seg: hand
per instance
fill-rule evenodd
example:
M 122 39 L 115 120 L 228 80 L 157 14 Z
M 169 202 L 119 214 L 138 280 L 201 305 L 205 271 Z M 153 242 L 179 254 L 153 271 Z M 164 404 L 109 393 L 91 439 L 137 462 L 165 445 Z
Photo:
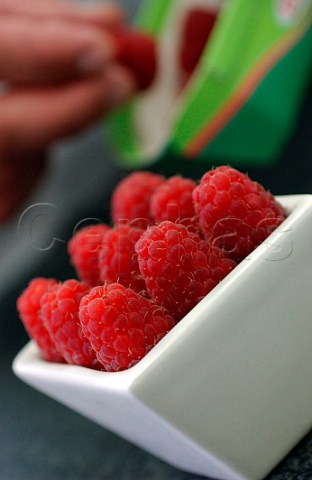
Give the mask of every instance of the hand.
M 121 27 L 124 21 L 122 12 L 115 4 L 108 4 L 82 7 L 64 0 L 0 0 L 0 77 L 3 81 L 3 91 L 0 95 L 0 221 L 6 219 L 20 203 L 33 187 L 44 167 L 46 148 L 55 140 L 77 132 L 129 98 L 135 90 L 135 81 L 131 73 L 115 61 L 116 57 L 116 47 L 113 32 Z

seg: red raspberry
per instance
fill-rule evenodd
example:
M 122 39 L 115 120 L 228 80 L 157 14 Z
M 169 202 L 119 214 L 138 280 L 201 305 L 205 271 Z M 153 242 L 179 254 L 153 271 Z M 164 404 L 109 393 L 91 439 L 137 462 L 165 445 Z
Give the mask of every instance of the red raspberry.
M 101 285 L 100 274 L 98 264 L 98 257 L 100 248 L 102 245 L 103 236 L 109 231 L 109 226 L 102 224 L 91 226 L 87 226 L 76 232 L 74 236 L 68 241 L 68 251 L 71 263 L 74 267 L 80 280 L 81 280 L 91 286 Z
M 138 255 L 139 266 L 146 283 L 148 292 L 153 300 L 167 309 L 177 321 L 182 318 L 235 267 L 236 263 L 228 257 L 227 253 L 216 247 L 211 246 L 205 242 L 197 235 L 188 231 L 185 226 L 166 221 L 148 228 L 137 243 L 135 249 Z
M 156 305 L 151 301 L 146 299 L 135 292 L 119 284 L 114 283 L 94 288 L 81 300 L 79 314 L 82 327 L 85 334 L 89 339 L 92 346 L 97 353 L 97 357 L 108 372 L 124 370 L 136 364 L 176 323 L 165 309 Z
M 275 199 L 272 194 L 268 192 L 258 183 L 250 179 L 247 175 L 227 166 L 222 166 L 206 173 L 198 186 L 194 189 L 193 196 L 195 210 L 199 217 L 201 226 L 207 239 L 214 244 L 230 252 L 233 257 L 239 260 L 244 258 L 261 243 L 286 218 L 282 207 Z
M 104 235 L 101 249 L 100 250 L 98 260 L 101 281 L 101 285 L 106 282 L 111 283 L 117 282 L 127 287 L 130 287 L 134 290 L 139 293 L 147 289 L 139 269 L 137 257 L 134 247 L 137 241 L 145 231 L 137 227 L 133 227 L 129 224 L 121 224 L 111 229 Z
M 28 334 L 36 343 L 40 351 L 42 358 L 48 361 L 55 362 L 64 362 L 63 358 L 57 349 L 54 342 L 51 338 L 39 315 L 40 307 L 40 303 L 42 296 L 58 283 L 55 279 L 35 278 L 29 282 L 28 286 L 22 293 L 17 300 L 17 307 L 20 318 Z
M 83 334 L 78 315 L 80 300 L 91 290 L 88 286 L 73 279 L 74 280 L 68 280 L 53 287 L 42 297 L 40 314 L 45 326 L 49 332 L 51 337 L 67 363 L 98 369 L 102 367 L 97 360 L 95 353 L 88 340 Z
M 174 222 L 182 218 L 189 218 L 195 215 L 192 197 L 192 193 L 197 184 L 194 181 L 177 175 L 170 178 L 161 184 L 155 191 L 151 198 L 151 212 L 156 223 L 159 223 L 166 220 Z
M 157 59 L 155 42 L 151 36 L 143 32 L 130 30 L 131 29 L 123 29 L 115 33 L 117 44 L 117 60 L 132 71 L 135 77 L 139 90 L 144 90 L 148 88 L 154 80 L 157 70 Z
M 192 193 L 197 184 L 194 181 L 177 175 L 170 178 L 161 184 L 155 191 L 151 198 L 151 213 L 156 223 L 168 220 L 169 221 L 181 223 L 186 226 L 190 227 L 190 230 L 196 233 L 200 231 L 199 222 L 195 215 Z
M 151 196 L 159 185 L 165 181 L 165 177 L 148 172 L 133 172 L 119 183 L 113 193 L 111 201 L 111 215 L 114 223 L 118 223 L 121 221 L 130 221 L 135 220 L 137 226 L 146 227 L 148 224 L 153 223 L 153 218 L 150 211 L 150 200 Z

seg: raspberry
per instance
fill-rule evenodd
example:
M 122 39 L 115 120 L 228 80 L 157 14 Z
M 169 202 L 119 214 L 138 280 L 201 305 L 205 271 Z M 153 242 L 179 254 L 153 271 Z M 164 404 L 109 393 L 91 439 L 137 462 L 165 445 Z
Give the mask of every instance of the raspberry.
M 75 234 L 69 241 L 67 247 L 71 263 L 74 267 L 80 280 L 81 280 L 91 286 L 101 285 L 100 274 L 98 264 L 98 257 L 100 248 L 102 245 L 103 237 L 109 230 L 109 226 L 102 224 L 85 227 L 75 233 Z
M 93 288 L 81 301 L 79 315 L 81 324 L 84 332 L 97 354 L 97 358 L 103 365 L 108 372 L 124 370 L 134 365 L 149 352 L 154 345 L 176 324 L 166 310 L 141 296 L 132 290 L 116 283 Z
M 192 197 L 192 193 L 197 184 L 194 181 L 180 176 L 173 176 L 161 184 L 155 191 L 151 198 L 151 212 L 155 222 L 159 223 L 166 220 L 174 222 L 182 218 L 189 218 L 195 215 Z
M 134 247 L 137 241 L 141 236 L 144 230 L 137 227 L 133 227 L 129 224 L 120 224 L 113 228 L 104 235 L 101 249 L 100 249 L 98 261 L 101 281 L 101 283 L 109 282 L 110 283 L 118 282 L 126 287 L 130 287 L 138 293 L 147 289 L 139 269 L 136 253 Z
M 159 185 L 165 181 L 164 177 L 149 172 L 145 172 L 135 172 L 129 175 L 118 184 L 112 196 L 111 203 L 111 214 L 113 222 L 117 223 L 121 221 L 130 221 L 135 220 L 137 226 L 145 227 L 153 222 L 153 218 L 150 211 L 150 200 L 151 196 Z
M 39 315 L 40 307 L 40 303 L 42 296 L 58 283 L 56 280 L 51 278 L 47 279 L 38 277 L 29 282 L 28 286 L 17 299 L 17 307 L 20 318 L 28 334 L 36 343 L 40 351 L 42 358 L 48 361 L 55 362 L 64 362 L 63 358 L 57 349 L 54 342 L 51 338 Z
M 156 224 L 166 220 L 174 222 L 182 223 L 196 233 L 200 231 L 199 222 L 195 215 L 192 193 L 197 184 L 194 181 L 177 175 L 170 178 L 161 184 L 155 191 L 151 198 L 150 206 L 152 215 Z
M 97 360 L 95 353 L 88 340 L 83 334 L 78 315 L 80 301 L 84 295 L 88 293 L 90 289 L 87 285 L 79 282 L 73 279 L 53 286 L 41 299 L 41 304 L 40 315 L 44 324 L 55 344 L 67 363 L 98 369 L 102 368 Z
M 131 29 L 123 29 L 115 33 L 117 44 L 117 60 L 132 71 L 135 77 L 139 90 L 145 90 L 151 85 L 156 75 L 157 69 L 157 59 L 155 41 L 147 34 L 143 32 L 130 30 Z
M 197 235 L 188 231 L 183 225 L 165 221 L 156 226 L 152 226 L 147 229 L 137 243 L 135 249 L 138 255 L 139 266 L 146 283 L 148 292 L 154 301 L 168 309 L 177 322 L 182 318 L 236 266 L 236 262 L 230 259 L 224 251 L 205 242 Z
M 202 178 L 200 183 L 193 191 L 195 210 L 199 217 L 201 226 L 207 239 L 215 245 L 225 249 L 237 260 L 241 260 L 265 240 L 270 233 L 285 220 L 285 214 L 282 207 L 275 199 L 272 194 L 268 192 L 258 183 L 250 179 L 247 175 L 227 166 L 222 166 L 206 173 Z

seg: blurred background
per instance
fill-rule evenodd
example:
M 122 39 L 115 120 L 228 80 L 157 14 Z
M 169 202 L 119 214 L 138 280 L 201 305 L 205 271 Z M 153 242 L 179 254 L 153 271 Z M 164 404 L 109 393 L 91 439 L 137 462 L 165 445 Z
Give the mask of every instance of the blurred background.
M 54 277 L 61 280 L 75 276 L 68 260 L 66 245 L 78 223 L 94 219 L 109 222 L 109 199 L 114 186 L 126 173 L 119 163 L 117 154 L 111 147 L 108 129 L 104 123 L 98 122 L 79 135 L 51 146 L 49 167 L 37 189 L 20 210 L 6 225 L 0 227 L 0 437 L 0 480 L 54 480 L 59 478 L 71 480 L 109 479 L 114 480 L 162 480 L 195 480 L 198 476 L 182 473 L 167 465 L 28 387 L 14 377 L 11 371 L 11 361 L 28 339 L 16 313 L 15 303 L 18 296 L 31 278 L 37 276 Z M 311 85 L 303 100 L 299 117 L 292 134 L 275 166 L 269 169 L 248 169 L 250 176 L 262 183 L 275 194 L 312 193 L 312 90 Z M 312 437 L 308 435 L 269 478 L 276 480 L 307 480 L 312 478 Z M 122 0 L 123 4 L 131 19 L 140 5 L 140 0 Z

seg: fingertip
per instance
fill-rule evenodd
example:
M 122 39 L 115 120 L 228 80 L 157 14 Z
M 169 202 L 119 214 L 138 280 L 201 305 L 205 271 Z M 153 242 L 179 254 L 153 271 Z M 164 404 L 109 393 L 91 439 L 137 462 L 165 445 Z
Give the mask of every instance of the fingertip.
M 120 106 L 126 102 L 133 97 L 137 90 L 137 84 L 134 76 L 129 70 L 122 66 L 117 64 L 113 64 L 108 70 L 106 74 L 106 89 L 105 101 L 109 109 L 110 108 L 114 108 Z
M 91 74 L 98 73 L 105 69 L 109 63 L 116 55 L 116 46 L 114 40 L 106 35 L 104 40 L 100 42 L 92 41 L 89 47 L 78 53 L 77 57 L 76 64 L 77 73 L 82 74 Z

